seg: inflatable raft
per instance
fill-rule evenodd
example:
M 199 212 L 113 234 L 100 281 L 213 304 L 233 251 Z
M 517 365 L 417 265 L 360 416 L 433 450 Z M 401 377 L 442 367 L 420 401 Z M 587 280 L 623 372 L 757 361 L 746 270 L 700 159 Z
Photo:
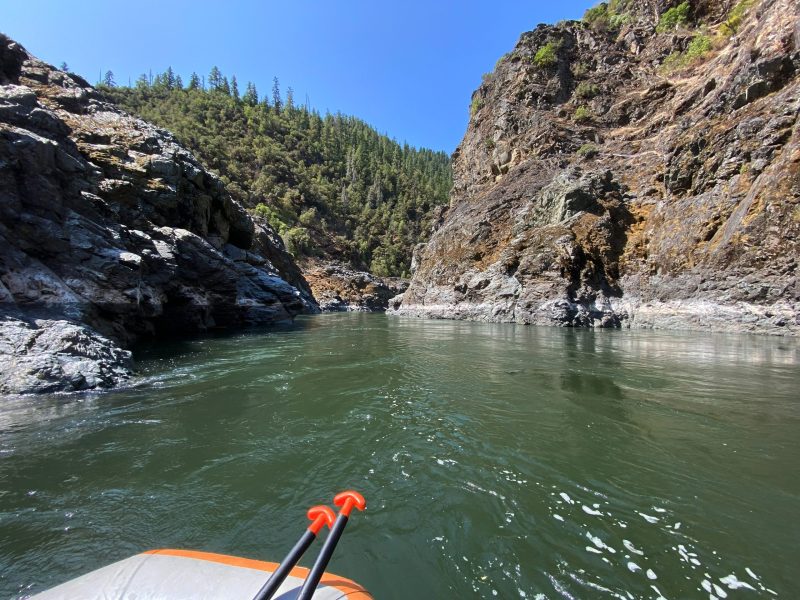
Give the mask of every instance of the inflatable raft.
M 145 552 L 96 570 L 32 597 L 37 600 L 114 600 L 118 599 L 155 600 L 198 600 L 252 600 L 279 565 L 275 563 L 197 551 L 162 549 Z M 326 572 L 312 596 L 313 600 L 373 600 L 365 589 L 353 581 Z M 295 600 L 309 572 L 306 568 L 294 567 L 273 596 L 274 600 Z
M 334 505 L 341 507 L 338 515 L 325 505 L 311 507 L 306 515 L 312 522 L 281 563 L 275 563 L 198 551 L 164 549 L 145 552 L 93 571 L 32 597 L 41 600 L 194 600 L 198 599 L 225 600 L 373 600 L 366 590 L 351 580 L 328 573 L 325 569 L 342 534 L 352 509 L 364 510 L 366 502 L 359 492 L 348 490 L 334 497 Z M 295 565 L 326 525 L 330 532 L 311 570 Z

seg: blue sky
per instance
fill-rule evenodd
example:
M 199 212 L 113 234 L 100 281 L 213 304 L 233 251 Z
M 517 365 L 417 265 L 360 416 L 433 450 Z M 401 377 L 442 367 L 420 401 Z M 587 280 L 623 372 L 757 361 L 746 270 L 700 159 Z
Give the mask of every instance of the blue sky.
M 112 70 L 118 83 L 134 82 L 139 74 L 152 69 L 155 74 L 171 66 L 187 80 L 192 70 L 206 76 L 214 64 L 229 78 L 235 74 L 243 91 L 246 81 L 254 81 L 260 94 L 270 91 L 273 76 L 278 76 L 283 90 L 291 86 L 299 103 L 308 95 L 312 106 L 322 111 L 341 112 L 357 116 L 402 142 L 453 152 L 467 127 L 470 95 L 500 56 L 511 50 L 522 32 L 532 29 L 539 23 L 579 17 L 596 0 L 512 0 L 474 1 L 296 0 L 264 1 L 150 0 L 122 1 L 0 0 L 0 29 L 43 60 L 58 65 L 64 60 L 73 71 L 95 83 L 101 71 Z

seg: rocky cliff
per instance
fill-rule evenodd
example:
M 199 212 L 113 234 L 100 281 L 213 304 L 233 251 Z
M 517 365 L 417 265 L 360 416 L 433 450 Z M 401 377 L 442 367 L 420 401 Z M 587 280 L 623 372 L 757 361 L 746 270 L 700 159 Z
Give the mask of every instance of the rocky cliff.
M 352 266 L 339 262 L 308 260 L 303 266 L 303 273 L 321 310 L 325 312 L 381 312 L 386 311 L 391 300 L 404 292 L 408 286 L 408 279 L 389 277 L 379 277 L 367 272 L 355 270 Z
M 471 119 L 463 141 L 454 154 L 454 184 L 449 211 L 426 247 L 418 253 L 412 283 L 394 312 L 411 315 L 573 326 L 623 326 L 747 331 L 797 335 L 800 331 L 800 286 L 796 283 L 800 226 L 800 7 L 794 0 L 694 1 L 685 22 L 664 28 L 665 14 L 677 1 L 617 2 L 613 19 L 544 25 L 524 35 L 473 95 Z
M 21 46 L 0 33 L 0 394 L 84 389 L 116 385 L 131 374 L 129 343 L 143 336 L 159 336 L 286 320 L 304 310 L 317 308 L 309 289 L 278 237 L 265 223 L 256 222 L 224 191 L 224 186 L 167 132 L 127 114 L 102 99 L 93 88 L 77 76 L 61 72 L 29 55 Z

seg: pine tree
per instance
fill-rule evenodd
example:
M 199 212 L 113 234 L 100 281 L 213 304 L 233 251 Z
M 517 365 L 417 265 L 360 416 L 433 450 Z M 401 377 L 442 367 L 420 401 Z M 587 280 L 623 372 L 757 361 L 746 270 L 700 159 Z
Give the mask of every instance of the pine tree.
M 70 70 L 67 63 L 66 62 L 62 62 L 59 67 L 59 71 L 60 70 L 69 74 Z
M 280 112 L 282 105 L 282 101 L 280 93 L 279 82 L 278 78 L 274 76 L 273 83 L 272 94 L 273 100 L 272 104 L 276 111 L 276 112 Z
M 147 73 L 142 73 L 136 81 L 136 89 L 144 89 L 150 86 Z
M 234 99 L 238 102 L 240 98 L 238 86 L 236 76 L 234 75 L 231 80 L 231 92 Z
M 286 101 L 286 107 L 288 111 L 294 111 L 294 92 L 292 87 L 287 88 Z
M 183 81 L 180 75 L 176 75 L 175 77 L 175 81 L 174 88 L 180 90 L 184 89 L 183 88 Z
M 218 68 L 219 67 L 213 66 L 209 74 L 208 80 L 208 84 L 211 90 L 215 90 L 219 88 L 222 84 L 222 74 Z
M 103 78 L 103 85 L 110 87 L 115 87 L 116 85 L 114 79 L 114 75 L 112 71 L 108 70 L 105 74 Z
M 165 87 L 169 90 L 175 89 L 175 74 L 170 65 L 164 75 L 163 79 Z
M 243 97 L 243 101 L 247 104 L 251 106 L 256 106 L 258 103 L 258 96 L 257 92 L 256 87 L 252 82 L 248 82 L 246 87 L 246 91 Z
M 367 196 L 370 207 L 375 208 L 379 207 L 383 202 L 383 192 L 381 186 L 380 177 L 381 176 L 377 175 L 374 180 L 373 184 L 370 188 Z
M 188 89 L 193 90 L 200 89 L 201 85 L 200 79 L 196 72 L 192 72 L 189 83 Z
M 222 78 L 222 82 L 220 86 L 218 86 L 219 91 L 220 91 L 229 96 L 230 96 L 231 92 L 231 89 L 226 75 Z

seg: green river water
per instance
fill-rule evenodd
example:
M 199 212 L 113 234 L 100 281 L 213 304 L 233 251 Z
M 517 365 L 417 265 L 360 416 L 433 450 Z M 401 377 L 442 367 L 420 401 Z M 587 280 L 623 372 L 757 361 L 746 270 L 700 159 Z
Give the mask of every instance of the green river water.
M 0 597 L 22 597 L 113 561 L 150 548 L 175 546 L 278 561 L 306 527 L 305 510 L 350 486 L 367 496 L 368 510 L 352 518 L 329 569 L 364 584 L 378 598 L 800 598 L 800 343 L 792 339 L 646 331 L 595 331 L 393 318 L 382 315 L 346 314 L 302 318 L 285 328 L 163 344 L 139 351 L 140 376 L 129 389 L 102 394 L 5 399 L 0 405 Z M 311 565 L 319 544 L 300 564 Z

